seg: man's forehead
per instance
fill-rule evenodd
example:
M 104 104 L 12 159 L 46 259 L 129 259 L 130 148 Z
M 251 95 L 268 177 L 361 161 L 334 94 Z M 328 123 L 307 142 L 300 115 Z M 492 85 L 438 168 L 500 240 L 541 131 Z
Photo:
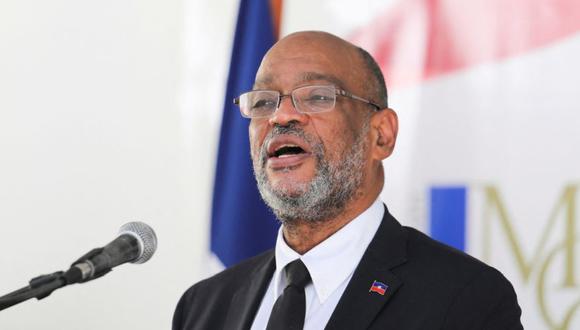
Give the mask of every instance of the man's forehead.
M 280 51 L 285 51 L 293 49 L 313 49 L 333 52 L 337 51 L 346 52 L 350 49 L 354 48 L 355 46 L 349 42 L 339 37 L 325 32 L 317 31 L 303 31 L 299 32 L 293 33 L 279 40 L 271 49 L 271 51 L 282 50 Z
M 341 79 L 330 73 L 309 71 L 307 72 L 303 72 L 297 73 L 295 77 L 291 77 L 295 86 L 298 86 L 314 82 L 325 82 L 338 87 L 343 87 L 344 83 Z M 277 85 L 278 81 L 277 80 L 277 76 L 273 74 L 266 74 L 257 76 L 253 88 L 256 89 L 270 88 Z
M 292 34 L 284 38 L 274 45 L 266 54 L 259 68 L 254 85 L 254 89 L 282 88 L 286 89 L 305 85 L 311 82 L 322 82 L 346 88 L 345 83 L 361 79 L 353 73 L 361 70 L 356 70 L 356 66 L 360 65 L 355 46 L 344 40 L 324 32 L 312 31 L 305 31 Z

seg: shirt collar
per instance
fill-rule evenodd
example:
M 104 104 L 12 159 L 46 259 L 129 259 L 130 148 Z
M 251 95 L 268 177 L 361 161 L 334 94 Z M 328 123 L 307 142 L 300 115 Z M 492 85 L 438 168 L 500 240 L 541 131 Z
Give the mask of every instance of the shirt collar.
M 301 259 L 306 266 L 311 276 L 315 291 L 320 302 L 323 303 L 354 271 L 375 234 L 382 220 L 384 213 L 384 208 L 382 203 L 378 198 L 370 207 L 338 231 L 303 255 L 299 254 L 287 245 L 282 235 L 282 226 L 279 230 L 275 250 L 276 269 L 274 275 L 274 290 L 275 300 L 281 294 L 286 284 L 285 276 L 282 276 L 282 271 L 286 265 L 297 259 Z

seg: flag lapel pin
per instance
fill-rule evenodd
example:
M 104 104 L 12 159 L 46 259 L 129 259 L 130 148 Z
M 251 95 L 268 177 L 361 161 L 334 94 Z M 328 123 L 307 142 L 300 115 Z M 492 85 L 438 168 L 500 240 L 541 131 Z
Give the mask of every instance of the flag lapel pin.
M 369 292 L 374 292 L 384 296 L 386 291 L 388 287 L 387 285 L 381 282 L 374 280 L 369 290 Z

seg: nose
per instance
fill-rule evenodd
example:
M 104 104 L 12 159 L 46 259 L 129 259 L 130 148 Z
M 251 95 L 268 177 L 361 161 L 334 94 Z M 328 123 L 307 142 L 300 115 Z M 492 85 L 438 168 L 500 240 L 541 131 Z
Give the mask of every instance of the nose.
M 286 126 L 292 122 L 296 122 L 302 124 L 307 123 L 309 116 L 306 114 L 298 111 L 293 103 L 292 97 L 289 95 L 281 95 L 280 98 L 279 106 L 269 119 L 270 125 L 275 125 Z

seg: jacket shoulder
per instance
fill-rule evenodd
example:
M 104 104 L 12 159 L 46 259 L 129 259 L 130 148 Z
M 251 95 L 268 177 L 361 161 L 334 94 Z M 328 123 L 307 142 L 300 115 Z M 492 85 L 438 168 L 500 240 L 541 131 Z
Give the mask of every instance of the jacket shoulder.
M 406 266 L 394 271 L 405 278 L 405 284 L 401 291 L 409 293 L 408 297 L 415 296 L 421 296 L 423 301 L 428 305 L 430 310 L 436 311 L 439 321 L 443 324 L 445 329 L 521 329 L 520 318 L 521 310 L 518 304 L 516 294 L 511 284 L 500 271 L 461 251 L 441 243 L 410 227 L 401 227 L 407 234 L 407 259 Z
M 243 261 L 195 284 L 185 291 L 178 303 L 173 318 L 173 329 L 202 329 L 207 325 L 211 324 L 215 325 L 223 323 L 223 312 L 227 311 L 234 292 L 239 288 L 247 284 L 257 270 L 273 262 L 274 250 L 269 250 L 259 255 Z
M 195 284 L 192 288 L 197 286 L 202 287 L 215 284 L 225 285 L 229 283 L 240 284 L 240 276 L 246 276 L 255 271 L 255 270 L 273 260 L 273 250 L 269 250 L 258 255 L 245 260 L 218 273 Z
M 496 269 L 462 251 L 442 243 L 411 227 L 402 227 L 403 231 L 407 232 L 407 265 L 412 269 L 419 269 L 422 271 L 417 275 L 424 280 L 436 282 L 441 286 L 448 286 L 447 289 L 458 289 L 464 286 L 480 277 L 490 276 L 502 282 L 507 286 L 511 287 L 509 281 Z
M 411 227 L 401 227 L 407 234 L 407 253 L 411 262 L 416 262 L 427 263 L 423 266 L 437 265 L 438 270 L 447 266 L 452 267 L 456 270 L 460 269 L 469 272 L 477 272 L 492 269 L 492 267 L 460 250 L 442 243 Z

